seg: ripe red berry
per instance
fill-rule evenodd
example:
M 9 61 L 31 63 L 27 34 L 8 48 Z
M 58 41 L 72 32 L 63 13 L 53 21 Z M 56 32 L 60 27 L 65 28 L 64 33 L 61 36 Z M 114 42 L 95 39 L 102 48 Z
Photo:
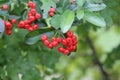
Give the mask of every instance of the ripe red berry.
M 35 2 L 29 1 L 28 4 L 29 7 L 33 7 L 32 6 L 34 3 Z
M 13 23 L 11 24 L 15 24 L 16 23 L 16 19 L 13 18 L 11 22 Z
M 54 13 L 52 12 L 51 11 L 49 15 L 52 17 L 54 16 Z
M 52 42 L 56 41 L 58 40 L 54 37 L 52 37 Z
M 69 44 L 70 41 L 71 44 L 72 40 L 71 38 L 66 38 L 66 40 Z
M 6 30 L 6 34 L 8 35 L 11 35 L 12 33 L 12 31 L 10 30 Z
M 38 13 L 36 13 L 35 16 L 36 19 L 40 19 L 41 17 L 42 16 Z
M 63 53 L 65 50 L 63 47 L 60 47 L 59 46 L 58 51 Z
M 28 17 L 33 16 L 32 13 L 28 13 Z
M 33 27 L 28 27 L 28 31 L 33 31 L 34 30 Z
M 69 37 L 72 37 L 74 33 L 72 32 L 74 31 L 69 30 L 67 33 L 68 38 Z
M 56 9 L 54 8 L 50 8 L 50 12 L 55 13 Z
M 6 29 L 12 29 L 12 24 L 8 21 L 5 22 Z
M 52 46 L 54 45 L 50 44 L 49 43 L 48 48 L 52 49 L 54 47 Z
M 8 10 L 8 5 L 6 4 L 5 3 L 2 7 L 3 10 Z
M 31 22 L 35 21 L 35 17 L 33 16 L 29 16 L 29 18 L 28 18 Z
M 33 9 L 37 8 L 36 7 L 36 4 L 34 2 L 31 7 Z
M 63 39 L 62 42 L 63 45 L 67 45 L 67 43 L 66 39 Z
M 52 42 L 52 46 L 55 47 L 59 46 L 58 45 L 58 43 L 59 42 L 56 41 Z
M 31 13 L 34 15 L 37 13 L 36 9 L 31 9 L 30 12 Z
M 47 46 L 51 43 L 47 40 L 44 40 L 44 45 Z
M 69 53 L 69 50 L 66 49 L 63 53 L 63 54 L 68 55 L 69 55 L 70 51 Z
M 48 39 L 48 36 L 46 35 L 42 35 L 41 39 L 43 40 L 41 41 L 44 41 Z
M 30 29 L 28 28 L 32 26 L 28 24 L 26 24 L 24 28 L 26 29 Z
M 38 29 L 39 25 L 37 24 L 36 23 L 33 27 L 34 30 Z
M 20 21 L 18 25 L 19 28 L 23 28 L 25 26 L 25 22 L 24 21 Z
M 58 43 L 62 42 L 62 38 L 60 37 L 58 37 L 57 40 Z

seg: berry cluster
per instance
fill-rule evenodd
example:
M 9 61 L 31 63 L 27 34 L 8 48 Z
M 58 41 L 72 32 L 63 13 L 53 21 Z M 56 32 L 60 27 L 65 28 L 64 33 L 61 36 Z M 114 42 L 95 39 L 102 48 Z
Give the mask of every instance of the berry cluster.
M 41 18 L 41 16 L 36 10 L 36 4 L 34 2 L 30 1 L 29 0 L 28 5 L 30 8 L 30 10 L 28 14 L 28 19 L 24 21 L 20 21 L 18 25 L 18 28 L 28 29 L 26 30 L 31 31 L 38 29 L 39 26 L 37 26 L 39 25 L 34 23 L 34 22 L 39 19 Z
M 6 32 L 7 35 L 11 35 L 12 33 L 12 28 L 13 24 L 17 23 L 16 22 L 16 19 L 12 19 L 10 23 L 10 21 L 4 21 Z
M 76 49 L 77 42 L 77 38 L 74 34 L 73 31 L 69 30 L 67 33 L 67 38 L 64 38 L 64 39 L 60 37 L 55 38 L 54 36 L 51 41 L 48 40 L 48 36 L 47 35 L 43 35 L 42 38 L 41 38 L 44 43 L 44 45 L 51 49 L 54 47 L 56 47 L 60 44 L 64 45 L 62 46 L 64 47 L 58 47 L 58 51 L 66 55 L 69 55 L 70 53 L 75 51 Z
M 50 7 L 50 12 L 49 14 L 52 18 L 54 16 L 56 9 L 52 7 L 51 9 Z

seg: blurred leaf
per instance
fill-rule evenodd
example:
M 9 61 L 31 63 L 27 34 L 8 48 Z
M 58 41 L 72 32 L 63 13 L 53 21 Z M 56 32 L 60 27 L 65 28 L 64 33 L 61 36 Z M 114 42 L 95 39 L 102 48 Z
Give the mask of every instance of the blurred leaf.
M 105 27 L 106 25 L 106 23 L 103 17 L 99 14 L 90 12 L 86 12 L 85 15 L 85 20 L 86 20 L 91 23 L 97 26 L 101 27 Z
M 84 16 L 84 11 L 83 10 L 79 10 L 78 8 L 77 13 L 77 17 L 80 21 Z
M 61 17 L 62 21 L 61 19 L 60 27 L 63 33 L 65 33 L 70 29 L 72 24 L 74 20 L 75 15 L 73 11 L 66 10 Z
M 9 1 L 7 0 L 0 0 L 0 5 L 4 4 Z
M 56 15 L 54 16 L 53 16 L 50 22 L 51 22 L 52 27 L 54 27 L 56 29 L 60 28 L 60 26 L 61 16 L 60 15 Z
M 114 64 L 116 60 L 120 60 L 120 53 L 119 55 L 120 51 L 120 45 L 114 49 L 113 50 L 113 51 L 108 54 L 107 57 L 106 61 L 104 63 L 105 66 L 109 68 L 110 68 L 114 65 L 113 62 Z
M 80 7 L 82 7 L 84 5 L 85 1 L 86 0 L 76 0 L 77 5 Z
M 98 4 L 94 4 L 88 3 L 86 7 L 87 10 L 90 11 L 98 11 L 102 10 L 106 8 L 106 5 L 104 3 Z

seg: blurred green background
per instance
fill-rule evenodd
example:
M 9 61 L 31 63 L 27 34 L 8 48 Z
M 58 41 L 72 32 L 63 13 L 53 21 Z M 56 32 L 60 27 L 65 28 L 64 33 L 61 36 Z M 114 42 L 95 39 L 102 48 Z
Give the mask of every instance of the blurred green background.
M 44 46 L 42 42 L 38 42 L 37 44 L 31 45 L 32 46 L 26 44 L 24 40 L 25 34 L 27 34 L 25 30 L 22 30 L 14 29 L 14 34 L 10 36 L 8 36 L 4 34 L 2 38 L 0 40 L 0 80 L 120 80 L 120 15 L 119 17 L 120 11 L 120 1 L 118 0 L 105 0 L 103 1 L 107 4 L 107 8 L 103 11 L 100 12 L 105 14 L 103 16 L 107 17 L 107 15 L 111 15 L 112 16 L 107 18 L 109 23 L 109 24 L 113 24 L 109 27 L 96 29 L 91 25 L 89 26 L 81 25 L 78 27 L 73 27 L 72 29 L 78 37 L 78 40 L 77 51 L 73 53 L 69 56 L 66 56 L 58 52 L 57 49 L 51 50 Z M 89 37 L 88 34 L 86 37 L 86 33 L 89 33 Z M 89 32 L 88 30 L 89 27 Z

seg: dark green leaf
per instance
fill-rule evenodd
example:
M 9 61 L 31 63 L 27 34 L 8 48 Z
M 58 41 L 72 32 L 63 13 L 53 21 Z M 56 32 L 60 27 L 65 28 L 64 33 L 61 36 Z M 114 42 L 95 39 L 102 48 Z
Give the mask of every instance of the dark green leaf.
M 27 44 L 32 45 L 32 44 L 35 44 L 37 41 L 41 40 L 41 37 L 43 34 L 48 34 L 48 35 L 51 34 L 50 32 L 52 32 L 55 29 L 52 29 L 52 28 L 43 28 L 43 29 L 38 29 L 39 30 L 33 31 L 27 34 L 25 38 L 25 41 Z M 53 34 L 53 33 L 52 34 Z

